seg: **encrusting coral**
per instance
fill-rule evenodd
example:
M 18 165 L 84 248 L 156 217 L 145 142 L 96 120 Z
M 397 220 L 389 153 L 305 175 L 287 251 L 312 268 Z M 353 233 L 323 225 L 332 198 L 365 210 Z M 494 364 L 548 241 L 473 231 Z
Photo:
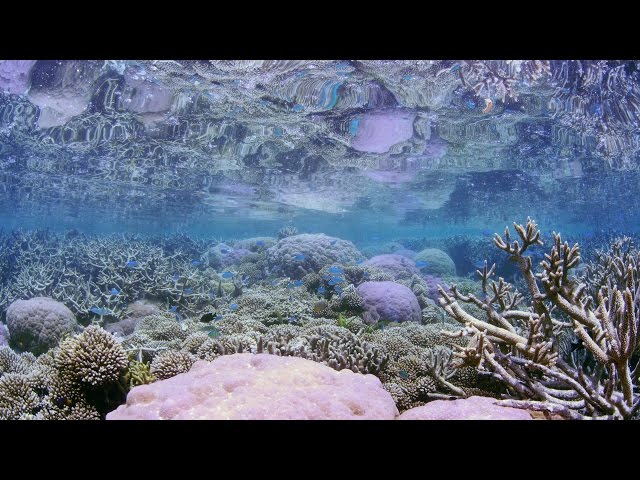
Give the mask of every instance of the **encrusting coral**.
M 507 405 L 558 414 L 566 418 L 602 418 L 625 419 L 636 418 L 640 402 L 637 392 L 638 364 L 636 353 L 638 346 L 639 301 L 638 264 L 616 245 L 603 264 L 617 268 L 617 275 L 607 275 L 607 282 L 593 280 L 590 294 L 587 284 L 577 281 L 570 273 L 580 262 L 579 245 L 571 246 L 555 233 L 549 251 L 540 265 L 542 271 L 536 274 L 528 250 L 531 246 L 542 243 L 540 230 L 531 218 L 526 225 L 513 223 L 520 240 L 512 240 L 509 229 L 505 229 L 504 238 L 496 233 L 494 244 L 509 255 L 509 259 L 517 264 L 529 290 L 531 301 L 527 309 L 521 306 L 522 296 L 501 278 L 490 281 L 496 265 L 477 270 L 482 280 L 482 296 L 460 294 L 454 283 L 450 293 L 441 288 L 441 304 L 450 316 L 466 326 L 458 335 L 471 335 L 468 347 L 459 347 L 459 365 L 470 365 L 489 371 L 503 382 L 511 398 L 502 402 Z M 559 351 L 560 335 L 570 330 L 578 338 L 564 358 Z M 487 315 L 483 321 L 463 310 L 460 303 L 474 305 Z

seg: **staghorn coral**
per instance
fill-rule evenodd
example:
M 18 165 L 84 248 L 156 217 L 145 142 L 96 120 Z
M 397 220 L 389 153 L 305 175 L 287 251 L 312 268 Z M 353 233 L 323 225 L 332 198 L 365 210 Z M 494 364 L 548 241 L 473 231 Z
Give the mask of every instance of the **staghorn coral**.
M 188 371 L 196 360 L 195 356 L 187 352 L 168 350 L 169 351 L 164 351 L 155 356 L 150 367 L 150 373 L 160 380 L 169 378 Z
M 299 232 L 297 228 L 293 226 L 285 226 L 280 229 L 277 233 L 277 237 L 279 240 L 292 236 L 297 235 Z
M 537 224 L 529 218 L 526 225 L 513 223 L 520 240 L 512 241 L 509 229 L 505 229 L 504 238 L 496 233 L 494 244 L 509 255 L 509 259 L 517 264 L 527 284 L 532 299 L 528 309 L 520 309 L 521 295 L 502 279 L 488 283 L 496 266 L 486 267 L 481 271 L 483 298 L 460 294 L 452 284 L 450 294 L 441 289 L 441 304 L 450 316 L 466 326 L 460 333 L 472 336 L 468 346 L 460 349 L 458 356 L 460 365 L 474 365 L 491 372 L 504 382 L 510 397 L 504 404 L 555 413 L 567 418 L 614 418 L 627 419 L 636 417 L 640 402 L 635 391 L 637 361 L 633 358 L 638 345 L 638 301 L 636 280 L 633 262 L 622 263 L 627 274 L 599 288 L 597 298 L 588 294 L 586 284 L 578 283 L 569 273 L 580 261 L 580 250 L 577 244 L 571 247 L 554 233 L 551 249 L 541 264 L 542 272 L 536 275 L 527 249 L 534 244 L 542 244 Z M 571 328 L 580 341 L 579 346 L 589 352 L 589 362 L 578 364 L 559 355 L 557 338 L 560 332 Z M 480 320 L 462 310 L 458 302 L 474 304 L 486 312 L 488 321 Z

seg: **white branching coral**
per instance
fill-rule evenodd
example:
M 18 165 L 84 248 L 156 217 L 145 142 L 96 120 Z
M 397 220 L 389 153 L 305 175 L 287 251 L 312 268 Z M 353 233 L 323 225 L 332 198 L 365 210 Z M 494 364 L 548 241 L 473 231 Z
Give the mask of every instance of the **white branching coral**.
M 508 227 L 503 237 L 495 234 L 494 243 L 517 264 L 524 278 L 532 300 L 528 308 L 521 307 L 523 297 L 501 278 L 490 282 L 496 266 L 486 266 L 477 272 L 482 279 L 482 299 L 473 294 L 462 295 L 453 284 L 449 293 L 440 287 L 441 304 L 449 315 L 466 326 L 461 335 L 472 334 L 468 347 L 459 347 L 458 357 L 462 365 L 474 365 L 491 372 L 503 381 L 513 400 L 506 401 L 509 405 L 555 413 L 568 418 L 609 418 L 628 419 L 636 417 L 640 406 L 636 385 L 639 369 L 634 355 L 638 348 L 638 325 L 639 321 L 637 273 L 633 262 L 623 263 L 618 283 L 613 276 L 607 284 L 600 287 L 595 298 L 589 294 L 586 284 L 577 282 L 569 272 L 580 263 L 580 247 L 563 242 L 559 234 L 554 234 L 551 249 L 540 264 L 542 272 L 535 275 L 531 258 L 526 252 L 532 246 L 542 244 L 536 222 L 528 218 L 527 225 L 513 224 L 521 240 L 512 241 Z M 572 329 L 578 340 L 576 346 L 589 352 L 590 361 L 575 365 L 575 359 L 563 358 L 559 353 L 561 332 Z M 458 302 L 476 305 L 486 313 L 486 321 L 481 320 L 463 310 Z

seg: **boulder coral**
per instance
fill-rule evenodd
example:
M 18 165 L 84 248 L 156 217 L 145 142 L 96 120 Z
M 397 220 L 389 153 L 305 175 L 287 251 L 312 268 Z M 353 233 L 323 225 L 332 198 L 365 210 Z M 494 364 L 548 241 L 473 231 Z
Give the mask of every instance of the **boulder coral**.
M 271 267 L 294 279 L 299 279 L 311 272 L 317 272 L 324 266 L 334 264 L 344 265 L 355 262 L 364 257 L 352 242 L 321 234 L 300 234 L 283 238 L 275 245 L 267 250 L 268 257 Z
M 415 267 L 415 262 L 405 256 L 394 254 L 383 254 L 371 258 L 364 263 L 364 265 L 376 267 L 392 276 L 394 280 L 409 278 L 415 275 L 419 274 L 419 270 Z
M 43 353 L 49 349 L 57 346 L 62 338 L 73 333 L 78 327 L 74 313 L 63 304 L 49 297 L 37 297 L 27 300 L 16 300 L 8 308 L 6 313 L 7 325 L 10 336 L 10 345 L 18 351 L 28 351 L 36 355 Z
M 417 299 L 412 290 L 405 286 L 394 282 L 386 281 L 379 282 L 365 282 L 358 286 L 357 291 L 363 301 L 366 310 L 363 316 L 365 322 L 371 324 L 376 323 L 381 320 L 387 320 L 393 322 L 400 322 L 409 321 L 420 322 L 422 317 L 421 309 Z
M 433 248 L 425 248 L 417 254 L 415 258 L 416 262 L 426 262 L 426 266 L 421 268 L 422 272 L 435 277 L 450 277 L 456 275 L 456 265 L 447 253 L 439 249 Z
M 383 389 L 379 379 L 372 375 L 355 374 L 349 370 L 336 371 L 324 365 L 300 358 L 261 354 L 248 354 L 244 353 L 219 357 L 212 362 L 197 361 L 189 372 L 148 385 L 137 386 L 129 392 L 126 403 L 107 415 L 107 420 L 130 419 L 380 419 L 394 419 L 398 412 L 391 395 Z

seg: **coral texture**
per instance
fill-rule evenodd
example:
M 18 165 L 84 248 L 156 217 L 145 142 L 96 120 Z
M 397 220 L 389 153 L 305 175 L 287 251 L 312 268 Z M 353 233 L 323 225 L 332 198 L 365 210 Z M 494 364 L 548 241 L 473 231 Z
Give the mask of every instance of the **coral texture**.
M 366 323 L 375 323 L 381 320 L 386 320 L 394 322 L 412 321 L 420 322 L 422 317 L 420 306 L 414 293 L 408 287 L 394 282 L 386 281 L 380 282 L 363 282 L 357 289 L 358 294 L 362 297 L 366 311 L 363 315 Z
M 379 380 L 372 375 L 356 374 L 348 370 L 336 371 L 323 365 L 304 359 L 263 354 L 236 354 L 218 358 L 212 362 L 197 361 L 189 372 L 153 384 L 136 387 L 128 394 L 127 403 L 107 415 L 107 419 L 394 419 L 398 412 L 390 394 L 383 389 Z
M 6 311 L 7 325 L 10 335 L 10 342 L 12 346 L 20 351 L 29 351 L 37 355 L 45 352 L 56 345 L 66 335 L 73 333 L 77 327 L 77 323 L 74 314 L 63 304 L 53 299 L 46 297 L 38 297 L 27 300 L 15 300 Z
M 405 256 L 394 254 L 383 254 L 371 258 L 363 264 L 366 265 L 376 267 L 389 274 L 392 275 L 394 280 L 410 278 L 415 274 L 419 274 L 419 270 L 415 267 L 415 262 Z
M 421 268 L 421 271 L 426 274 L 438 277 L 450 277 L 456 275 L 456 265 L 446 252 L 433 248 L 425 248 L 417 254 L 415 258 L 416 262 L 422 261 L 427 263 L 427 265 Z
M 436 400 L 425 405 L 413 408 L 402 413 L 397 419 L 400 420 L 532 420 L 531 414 L 524 410 L 502 406 L 496 403 L 496 399 L 487 397 L 475 396 L 463 399 L 449 400 Z
M 83 383 L 94 386 L 107 384 L 116 381 L 128 364 L 127 356 L 122 348 L 116 341 L 112 335 L 98 326 L 93 325 L 86 328 L 80 335 L 69 338 L 60 344 L 60 351 L 56 358 L 56 364 L 61 370 L 69 373 L 71 377 Z
M 311 272 L 317 272 L 324 266 L 332 264 L 342 264 L 354 263 L 363 257 L 353 243 L 323 234 L 300 234 L 283 238 L 267 251 L 270 264 L 276 269 L 293 278 L 298 279 Z

